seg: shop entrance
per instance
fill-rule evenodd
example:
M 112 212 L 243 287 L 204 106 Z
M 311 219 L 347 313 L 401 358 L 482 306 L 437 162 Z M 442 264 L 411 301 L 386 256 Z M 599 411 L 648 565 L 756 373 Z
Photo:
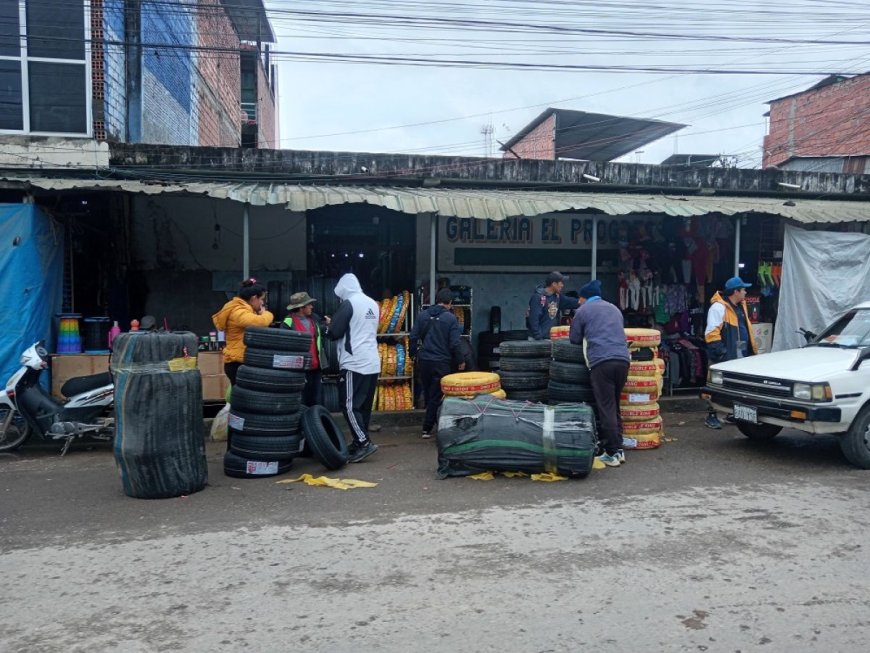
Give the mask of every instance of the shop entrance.
M 340 205 L 326 207 L 308 212 L 308 254 L 307 267 L 309 276 L 337 279 L 345 273 L 352 272 L 357 276 L 366 294 L 377 300 L 414 287 L 416 222 L 413 216 L 370 205 Z

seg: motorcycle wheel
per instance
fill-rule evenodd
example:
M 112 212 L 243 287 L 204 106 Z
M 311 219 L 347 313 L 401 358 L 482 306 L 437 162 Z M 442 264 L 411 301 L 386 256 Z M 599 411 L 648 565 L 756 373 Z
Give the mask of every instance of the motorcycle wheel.
M 24 418 L 13 409 L 5 407 L 0 409 L 0 452 L 11 451 L 16 449 L 22 445 L 29 437 L 31 428 Z M 4 427 L 7 422 L 8 419 L 8 426 Z M 11 420 L 9 415 L 11 411 Z

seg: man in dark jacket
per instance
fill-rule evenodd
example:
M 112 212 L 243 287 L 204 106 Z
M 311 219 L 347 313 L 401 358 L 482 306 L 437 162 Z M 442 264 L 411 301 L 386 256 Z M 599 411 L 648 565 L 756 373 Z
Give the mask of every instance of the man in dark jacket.
M 601 298 L 601 282 L 594 279 L 580 289 L 580 306 L 573 319 L 569 333 L 570 343 L 585 345 L 585 356 L 590 370 L 591 384 L 600 422 L 600 440 L 605 452 L 597 458 L 607 466 L 618 467 L 626 460 L 623 449 L 622 422 L 619 406 L 620 396 L 627 380 L 630 362 L 630 357 L 625 336 L 623 315 L 617 307 Z
M 443 288 L 436 293 L 435 304 L 419 315 L 412 329 L 409 339 L 410 356 L 415 359 L 426 403 L 426 411 L 423 424 L 422 438 L 429 438 L 434 427 L 442 398 L 440 383 L 442 377 L 451 373 L 451 362 L 460 370 L 464 370 L 465 366 L 458 321 L 450 310 L 452 302 L 452 292 L 447 288 Z
M 527 315 L 527 326 L 529 338 L 535 340 L 549 339 L 551 327 L 558 325 L 562 311 L 570 309 L 577 309 L 579 305 L 578 300 L 561 294 L 565 282 L 569 278 L 554 270 L 546 278 L 544 285 L 538 287 L 530 300 Z

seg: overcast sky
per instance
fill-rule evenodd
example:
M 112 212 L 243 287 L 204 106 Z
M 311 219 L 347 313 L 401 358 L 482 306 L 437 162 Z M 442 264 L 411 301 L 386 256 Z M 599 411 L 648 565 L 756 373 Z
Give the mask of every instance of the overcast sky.
M 808 88 L 829 73 L 854 73 L 870 71 L 870 3 L 866 0 L 769 0 L 765 1 L 663 0 L 642 5 L 628 1 L 513 0 L 412 2 L 403 0 L 265 0 L 279 42 L 273 46 L 279 71 L 280 148 L 383 152 L 405 152 L 468 156 L 501 155 L 495 140 L 506 141 L 547 107 L 683 122 L 687 127 L 621 159 L 656 164 L 675 152 L 734 156 L 742 168 L 760 165 L 767 101 Z M 597 68 L 547 70 L 549 66 Z

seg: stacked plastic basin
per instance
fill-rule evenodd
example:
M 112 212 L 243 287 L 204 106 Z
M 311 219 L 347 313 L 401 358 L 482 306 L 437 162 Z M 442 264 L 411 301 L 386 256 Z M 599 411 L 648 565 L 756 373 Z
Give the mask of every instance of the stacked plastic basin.
M 626 328 L 625 333 L 632 359 L 630 365 L 628 379 L 620 399 L 620 409 L 623 425 L 624 448 L 639 449 L 659 448 L 663 435 L 663 427 L 658 400 L 663 386 L 664 362 L 659 356 L 660 332 L 654 329 Z
M 68 313 L 58 315 L 58 329 L 56 353 L 61 354 L 79 354 L 82 350 L 82 345 L 79 327 L 80 314 Z

